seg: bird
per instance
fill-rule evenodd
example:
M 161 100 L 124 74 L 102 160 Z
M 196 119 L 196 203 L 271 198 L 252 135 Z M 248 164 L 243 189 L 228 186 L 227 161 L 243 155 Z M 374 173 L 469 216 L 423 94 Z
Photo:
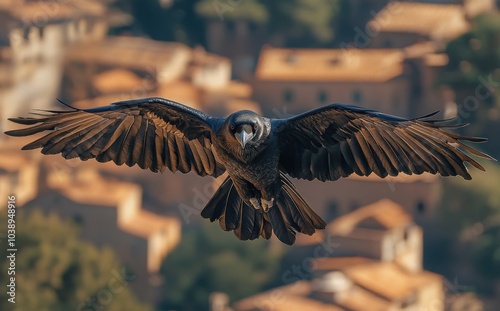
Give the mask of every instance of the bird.
M 232 231 L 241 240 L 270 239 L 273 234 L 282 242 L 289 245 L 294 244 L 297 233 L 310 235 L 326 227 L 326 222 L 305 202 L 289 178 L 325 181 L 333 181 L 353 175 L 366 176 L 373 174 L 383 178 L 400 174 L 421 174 L 425 172 L 447 176 L 460 176 L 468 180 L 472 179 L 465 162 L 480 170 L 486 170 L 470 156 L 493 159 L 488 155 L 469 146 L 464 142 L 485 142 L 485 138 L 463 136 L 450 131 L 464 124 L 449 124 L 451 120 L 431 120 L 437 112 L 413 119 L 403 118 L 356 106 L 340 104 L 330 104 L 287 118 L 267 118 L 249 110 L 238 111 L 226 117 L 214 117 L 174 101 L 161 98 L 144 98 L 116 102 L 106 106 L 87 109 L 76 108 L 59 101 L 69 108 L 62 110 L 45 110 L 33 112 L 33 116 L 8 119 L 25 127 L 5 132 L 11 136 L 26 136 L 43 133 L 41 137 L 21 148 L 27 150 L 40 148 L 43 154 L 60 154 L 65 158 L 95 159 L 100 162 L 112 161 L 118 165 L 137 166 L 156 172 L 170 171 L 216 177 L 227 174 L 224 180 L 201 212 L 201 217 L 217 222 L 224 231 Z

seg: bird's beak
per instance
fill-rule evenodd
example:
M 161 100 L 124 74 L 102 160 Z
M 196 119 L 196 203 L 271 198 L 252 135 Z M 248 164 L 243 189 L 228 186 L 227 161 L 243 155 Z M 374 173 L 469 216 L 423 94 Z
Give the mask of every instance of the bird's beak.
M 244 150 L 246 143 L 252 139 L 254 135 L 253 133 L 247 133 L 243 128 L 241 131 L 236 133 L 235 137 L 239 142 Z

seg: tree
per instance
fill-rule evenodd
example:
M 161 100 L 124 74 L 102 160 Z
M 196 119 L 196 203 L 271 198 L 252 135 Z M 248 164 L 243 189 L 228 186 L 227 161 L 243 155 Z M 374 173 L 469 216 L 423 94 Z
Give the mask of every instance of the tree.
M 445 51 L 449 58 L 449 62 L 443 75 L 440 80 L 441 83 L 449 85 L 457 89 L 465 87 L 468 88 L 475 88 L 478 83 L 478 77 L 493 74 L 500 79 L 500 74 L 498 70 L 500 67 L 500 13 L 492 13 L 478 16 L 473 21 L 471 30 L 452 41 L 448 44 Z
M 205 36 L 204 27 L 204 20 L 196 13 L 195 9 L 196 5 L 200 0 L 173 0 L 169 1 L 147 0 L 133 0 L 131 8 L 132 13 L 136 21 L 149 36 L 155 40 L 172 41 L 177 41 L 185 43 L 192 46 L 198 44 L 203 45 Z M 169 4 L 162 6 L 162 2 Z
M 492 163 L 482 163 L 487 172 L 471 171 L 473 178 L 472 182 L 456 178 L 444 179 L 440 205 L 441 218 L 444 223 L 442 230 L 450 230 L 458 239 L 454 242 L 459 252 L 455 258 L 455 261 L 465 265 L 474 267 L 475 272 L 486 282 L 481 282 L 480 290 L 489 291 L 487 287 L 493 286 L 494 282 L 487 282 L 500 278 L 500 224 L 498 216 L 500 212 L 500 193 L 497 188 L 500 183 L 500 166 Z M 447 262 L 448 267 L 453 263 Z
M 207 310 L 209 295 L 216 291 L 227 293 L 232 301 L 257 293 L 274 277 L 274 273 L 278 270 L 278 264 L 282 255 L 281 247 L 271 246 L 270 242 L 262 239 L 242 242 L 228 232 L 221 231 L 216 223 L 205 223 L 196 228 L 190 228 L 183 236 L 183 240 L 180 246 L 164 261 L 161 272 L 165 279 L 164 294 L 165 299 L 161 306 L 165 310 L 175 309 L 192 310 Z
M 335 32 L 335 21 L 340 8 L 340 0 L 331 1 L 325 0 L 300 0 L 278 1 L 254 0 L 203 0 L 197 4 L 197 12 L 206 19 L 212 19 L 217 18 L 222 21 L 226 19 L 233 20 L 246 20 L 254 23 L 266 25 L 267 31 L 267 42 L 276 41 L 272 38 L 278 38 L 278 41 L 284 41 L 285 45 L 289 46 L 298 47 L 305 46 L 309 47 L 326 45 L 332 43 Z
M 288 46 L 299 47 L 303 46 L 306 47 L 321 46 L 331 44 L 335 34 L 335 21 L 340 10 L 340 1 L 336 0 L 301 0 L 279 1 L 271 1 L 261 0 L 266 7 L 270 16 L 269 25 L 269 31 L 271 35 L 279 35 L 285 37 L 285 41 Z
M 111 250 L 107 249 L 99 250 L 92 246 L 77 239 L 77 227 L 72 223 L 61 221 L 56 215 L 44 216 L 37 210 L 27 216 L 21 211 L 17 209 L 16 226 L 16 236 L 15 275 L 6 275 L 11 261 L 5 256 L 0 256 L 0 278 L 5 287 L 7 280 L 14 276 L 16 285 L 16 303 L 12 304 L 6 299 L 10 298 L 5 290 L 0 291 L 0 310 L 48 310 L 52 311 L 79 310 L 105 310 L 109 311 L 132 310 L 149 310 L 148 306 L 138 303 L 127 287 L 127 283 L 131 279 L 120 266 Z M 2 212 L 0 218 L 1 230 L 6 229 L 7 217 L 7 212 Z M 3 242 L 1 247 L 6 250 L 6 246 Z M 5 241 L 5 233 L 2 237 L 2 242 Z
M 438 80 L 438 84 L 450 86 L 456 94 L 457 112 L 459 122 L 472 123 L 471 126 L 461 129 L 461 133 L 476 136 L 481 135 L 486 137 L 500 130 L 500 103 L 499 99 L 500 89 L 500 13 L 491 13 L 478 16 L 473 21 L 471 30 L 452 41 L 448 44 L 445 51 L 450 61 Z M 491 141 L 486 144 L 486 150 L 496 157 L 500 156 L 500 145 Z

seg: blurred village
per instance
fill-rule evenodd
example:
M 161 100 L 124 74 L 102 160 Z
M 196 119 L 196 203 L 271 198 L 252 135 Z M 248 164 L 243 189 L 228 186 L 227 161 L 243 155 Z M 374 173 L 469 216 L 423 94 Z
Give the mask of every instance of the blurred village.
M 157 96 L 167 98 L 220 117 L 245 108 L 273 118 L 283 118 L 331 103 L 353 104 L 411 118 L 439 110 L 438 118 L 457 117 L 459 123 L 471 123 L 465 133 L 491 139 L 479 147 L 499 159 L 500 116 L 495 91 L 500 83 L 500 15 L 493 0 L 405 1 L 372 0 L 366 1 L 290 1 L 286 11 L 277 4 L 264 5 L 259 0 L 167 1 L 0 0 L 0 199 L 14 194 L 19 208 L 18 301 L 13 310 L 211 310 L 215 311 L 296 310 L 498 310 L 500 293 L 500 169 L 493 163 L 484 163 L 487 172 L 472 171 L 473 181 L 451 180 L 428 174 L 385 178 L 352 176 L 332 183 L 293 181 L 311 207 L 328 223 L 327 229 L 312 236 L 298 235 L 296 246 L 286 247 L 277 240 L 243 242 L 198 215 L 221 180 L 168 172 L 161 174 L 109 163 L 63 159 L 60 155 L 42 156 L 39 151 L 20 151 L 31 139 L 5 137 L 3 132 L 16 126 L 6 119 L 25 115 L 34 109 L 65 109 L 56 98 L 79 108 L 96 107 L 123 100 Z M 336 34 L 322 33 L 290 36 L 302 30 L 277 24 L 281 15 L 293 6 L 304 7 L 316 20 L 326 19 Z M 204 30 L 191 36 L 181 29 L 152 28 L 154 20 L 171 18 Z M 118 272 L 125 291 L 112 291 L 111 282 Z M 10 309 L 5 293 L 0 293 L 2 311 Z M 7 263 L 2 255 L 0 278 L 4 282 Z M 336 12 L 332 18 L 319 13 L 329 9 Z

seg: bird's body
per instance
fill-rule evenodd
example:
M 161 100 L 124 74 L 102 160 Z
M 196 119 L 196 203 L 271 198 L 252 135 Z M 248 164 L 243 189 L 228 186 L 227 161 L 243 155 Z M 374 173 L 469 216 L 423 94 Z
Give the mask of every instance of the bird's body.
M 244 149 L 225 138 L 232 136 L 227 132 L 228 126 L 223 126 L 216 134 L 217 138 L 214 144 L 216 154 L 222 163 L 225 163 L 226 171 L 231 178 L 240 196 L 248 205 L 252 206 L 250 199 L 254 198 L 260 201 L 261 198 L 268 200 L 274 199 L 280 189 L 279 162 L 280 149 L 271 147 L 277 145 L 277 137 L 274 132 L 269 119 L 263 118 L 252 112 L 244 111 L 246 115 L 261 120 L 262 135 L 257 142 L 249 141 Z
M 78 157 L 83 160 L 94 158 L 100 162 L 113 161 L 119 165 L 138 166 L 157 172 L 167 168 L 172 171 L 193 172 L 201 176 L 219 176 L 226 171 L 228 176 L 202 211 L 202 216 L 213 221 L 218 220 L 222 229 L 233 232 L 242 240 L 252 240 L 261 236 L 269 240 L 273 231 L 283 243 L 294 244 L 296 232 L 312 235 L 316 229 L 324 229 L 326 224 L 304 201 L 286 176 L 311 180 L 331 181 L 354 174 L 367 176 L 373 173 L 383 178 L 388 175 L 432 173 L 447 176 L 459 175 L 467 179 L 472 178 L 463 163 L 467 162 L 484 171 L 480 164 L 462 151 L 464 150 L 481 157 L 490 157 L 462 143 L 462 140 L 479 142 L 485 139 L 462 136 L 440 130 L 455 127 L 422 118 L 409 120 L 358 107 L 335 104 L 327 106 L 287 119 L 271 119 L 262 117 L 251 111 L 239 111 L 225 118 L 215 118 L 181 104 L 160 98 L 149 98 L 115 103 L 107 106 L 83 110 L 73 108 L 68 111 L 51 111 L 36 118 L 12 118 L 15 123 L 34 126 L 5 133 L 14 136 L 26 136 L 45 131 L 50 132 L 22 149 L 42 148 L 44 154 L 60 153 L 66 158 Z

